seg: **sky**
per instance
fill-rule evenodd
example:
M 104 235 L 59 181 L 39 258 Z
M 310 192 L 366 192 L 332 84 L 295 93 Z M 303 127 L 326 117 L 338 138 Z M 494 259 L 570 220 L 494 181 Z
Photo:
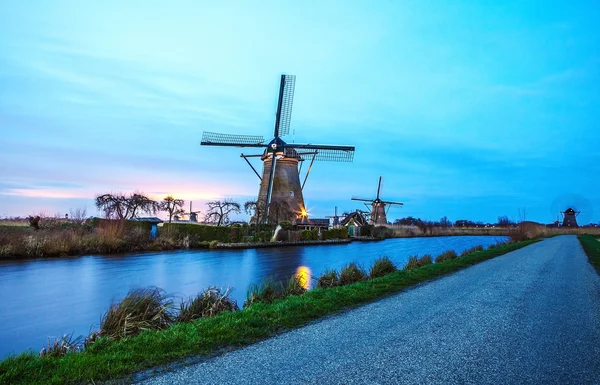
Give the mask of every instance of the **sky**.
M 194 210 L 204 210 L 206 200 L 232 199 L 242 203 L 257 197 L 260 181 L 239 155 L 242 149 L 199 146 L 203 131 L 272 137 L 280 74 L 297 75 L 289 142 L 356 146 L 354 163 L 319 162 L 314 165 L 303 192 L 310 215 L 315 218 L 364 207 L 350 197 L 374 197 L 379 176 L 383 176 L 382 199 L 404 202 L 404 207 L 391 207 L 387 220 L 410 216 L 431 220 L 442 218 L 495 222 L 499 215 L 548 223 L 556 219 L 558 206 L 576 204 L 563 197 L 579 196 L 586 200 L 584 222 L 600 222 L 600 134 L 597 129 L 600 115 L 600 5 L 595 1 L 330 1 L 105 1 L 100 2 L 4 0 L 0 4 L 0 217 L 63 213 L 80 208 L 95 215 L 94 198 L 97 194 L 141 191 L 158 200 L 169 194 L 193 202 Z

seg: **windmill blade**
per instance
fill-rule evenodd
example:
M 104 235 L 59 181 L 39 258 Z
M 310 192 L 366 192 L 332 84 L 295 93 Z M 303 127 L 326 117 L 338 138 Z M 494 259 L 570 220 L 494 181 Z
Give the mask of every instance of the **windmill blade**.
M 368 199 L 358 198 L 352 197 L 351 200 L 357 201 L 370 202 L 374 202 L 374 200 L 372 199 Z
M 321 161 L 352 162 L 354 154 L 355 148 L 354 146 L 346 146 L 324 145 L 300 144 L 286 144 L 286 148 L 303 149 L 307 149 L 316 150 L 317 153 L 314 160 Z
M 390 205 L 398 205 L 402 206 L 405 204 L 401 202 L 385 201 L 381 201 L 382 203 Z
M 381 186 L 382 178 L 380 175 L 379 179 L 377 192 L 376 199 L 379 199 Z
M 202 138 L 201 145 L 222 146 L 249 147 L 266 147 L 265 143 L 264 145 L 265 140 L 262 136 L 242 135 L 226 134 L 210 132 L 204 131 Z
M 275 126 L 274 137 L 279 137 L 289 135 L 289 133 L 295 84 L 295 75 L 281 75 L 281 79 L 280 88 L 277 111 Z

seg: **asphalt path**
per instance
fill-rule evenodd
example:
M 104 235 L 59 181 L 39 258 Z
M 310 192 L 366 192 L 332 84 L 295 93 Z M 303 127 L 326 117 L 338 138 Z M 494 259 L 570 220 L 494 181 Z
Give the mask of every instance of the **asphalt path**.
M 147 385 L 170 384 L 600 384 L 600 278 L 588 262 L 576 236 L 560 236 L 546 240 L 370 304 L 322 320 L 253 345 L 215 357 L 199 363 L 145 379 L 142 383 Z

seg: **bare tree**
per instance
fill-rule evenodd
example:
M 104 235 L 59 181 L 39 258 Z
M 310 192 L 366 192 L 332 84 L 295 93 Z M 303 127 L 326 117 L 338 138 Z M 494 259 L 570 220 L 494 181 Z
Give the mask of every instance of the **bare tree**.
M 241 213 L 241 208 L 240 204 L 231 200 L 227 199 L 223 201 L 213 201 L 206 203 L 208 210 L 205 219 L 206 222 L 213 223 L 218 226 L 229 223 L 229 213 Z
M 181 199 L 177 199 L 170 195 L 169 195 L 162 199 L 164 200 L 160 204 L 161 210 L 166 211 L 169 215 L 169 223 L 171 223 L 173 215 L 180 215 L 185 213 L 185 210 L 183 208 L 185 201 Z
M 526 221 L 527 216 L 527 212 L 526 208 L 519 208 L 518 211 L 519 219 L 519 223 L 522 222 Z
M 271 201 L 269 208 L 268 218 L 269 222 L 274 224 L 278 224 L 282 221 L 288 221 L 295 220 L 296 215 L 287 202 L 282 200 L 283 201 Z
M 262 221 L 264 214 L 264 203 L 262 204 L 257 201 L 248 201 L 244 203 L 244 210 L 247 214 L 251 216 L 250 223 L 254 223 L 258 224 Z
M 448 220 L 449 219 L 445 216 L 440 219 L 440 223 L 439 223 L 441 227 L 452 227 L 452 221 Z
M 87 213 L 87 209 L 86 208 L 80 209 L 82 208 L 78 208 L 74 210 L 70 208 L 70 220 L 73 222 L 78 223 L 82 223 L 85 221 Z
M 138 192 L 134 192 L 128 196 L 121 194 L 106 194 L 98 195 L 95 199 L 96 207 L 104 212 L 106 218 L 127 219 L 134 218 L 138 213 L 143 212 L 154 214 L 160 209 L 159 203 Z

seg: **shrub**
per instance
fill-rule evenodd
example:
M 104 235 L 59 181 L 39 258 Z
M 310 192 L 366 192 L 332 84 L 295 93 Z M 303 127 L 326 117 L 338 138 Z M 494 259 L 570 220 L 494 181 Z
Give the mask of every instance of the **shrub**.
M 304 286 L 301 278 L 296 275 L 293 275 L 288 282 L 288 284 L 285 292 L 286 296 L 293 295 L 301 295 L 307 291 L 307 290 Z
M 418 259 L 418 265 L 419 267 L 428 265 L 433 263 L 432 258 L 432 256 L 428 254 L 424 255 Z
M 418 258 L 417 254 L 412 256 L 410 256 L 405 266 L 404 265 L 404 270 L 408 270 L 413 269 L 419 267 Z
M 370 278 L 382 277 L 393 272 L 397 270 L 397 268 L 394 264 L 389 258 L 384 256 L 376 260 L 375 261 L 372 266 L 369 274 Z
M 317 287 L 320 288 L 328 288 L 333 287 L 340 286 L 340 278 L 338 272 L 335 270 L 329 270 L 329 269 L 325 271 L 325 273 L 318 278 Z
M 219 241 L 217 240 L 212 240 L 211 242 L 210 240 L 209 247 L 210 249 L 214 249 L 218 247 Z
M 439 255 L 435 258 L 435 262 L 437 263 L 457 258 L 457 255 L 455 251 L 453 250 L 448 250 Z
M 275 281 L 271 278 L 267 278 L 258 285 L 254 284 L 249 287 L 246 300 L 243 306 L 245 309 L 255 303 L 262 302 L 270 303 L 277 299 L 285 298 L 286 294 L 286 289 L 280 281 Z
M 80 351 L 82 347 L 79 338 L 75 339 L 72 337 L 72 333 L 67 335 L 63 335 L 60 339 L 54 339 L 54 341 L 48 340 L 48 345 L 43 347 L 38 356 L 44 357 L 45 356 L 60 357 L 64 356 L 69 353 L 74 352 Z
M 100 326 L 100 335 L 108 337 L 116 340 L 127 337 L 136 335 L 145 330 L 162 330 L 168 328 L 172 323 L 174 319 L 172 312 L 173 301 L 167 298 L 162 290 L 154 287 L 131 290 L 120 303 L 112 305 L 102 318 Z
M 300 234 L 300 239 L 303 241 L 317 240 L 318 238 L 318 232 L 314 230 L 301 230 Z
M 235 311 L 239 309 L 236 302 L 230 298 L 230 288 L 228 288 L 223 292 L 219 289 L 215 287 L 209 287 L 204 292 L 200 293 L 195 297 L 188 300 L 188 302 L 181 302 L 180 307 L 180 312 L 177 318 L 177 322 L 190 322 L 200 318 L 204 318 L 213 317 L 222 312 L 227 311 Z
M 340 275 L 340 285 L 348 285 L 357 282 L 365 280 L 367 278 L 367 274 L 364 269 L 360 266 L 353 262 L 342 268 Z

